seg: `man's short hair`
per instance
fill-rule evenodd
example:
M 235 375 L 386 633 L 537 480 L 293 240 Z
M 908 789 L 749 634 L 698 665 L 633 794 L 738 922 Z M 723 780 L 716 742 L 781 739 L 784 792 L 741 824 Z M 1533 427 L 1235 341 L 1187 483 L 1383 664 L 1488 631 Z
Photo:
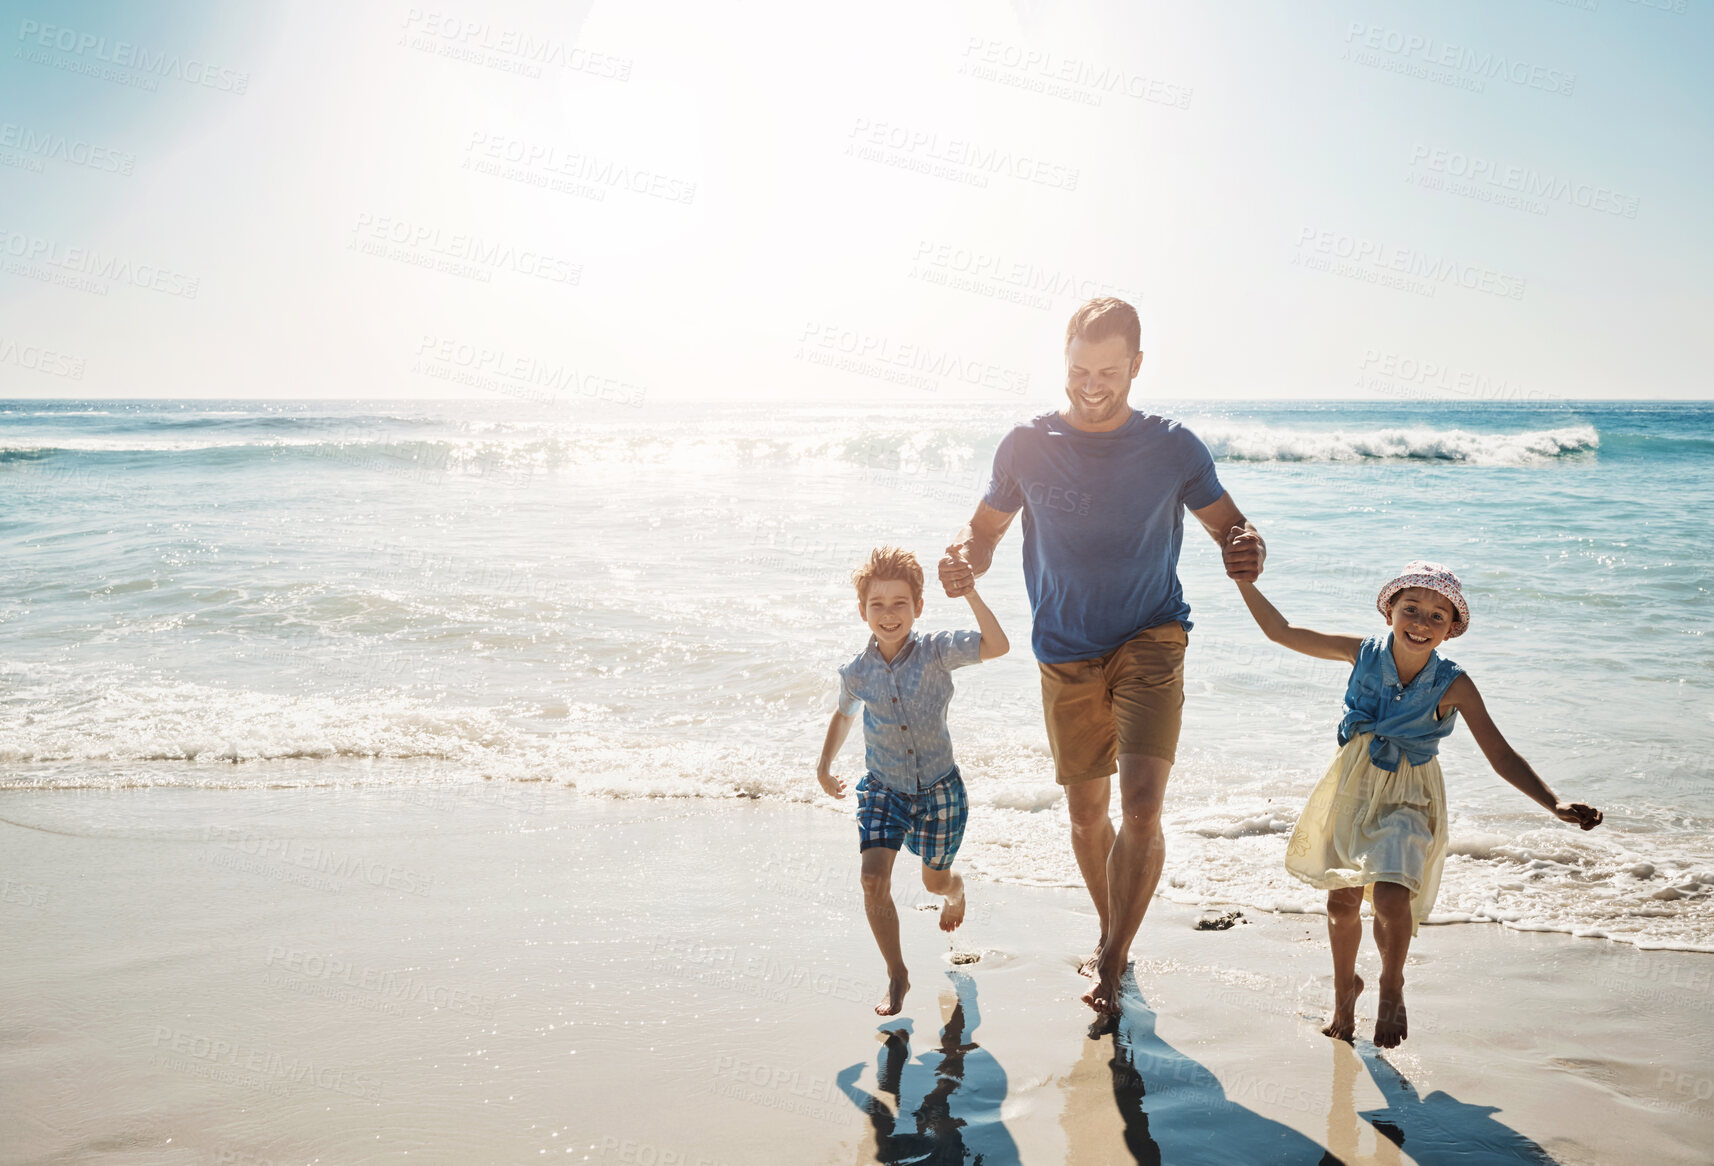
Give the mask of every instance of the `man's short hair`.
M 922 601 L 924 586 L 924 576 L 922 568 L 912 552 L 893 546 L 883 546 L 873 550 L 866 561 L 853 573 L 852 579 L 861 603 L 866 603 L 868 585 L 874 581 L 904 581 L 910 586 L 913 603 Z
M 1087 342 L 1097 343 L 1117 336 L 1125 338 L 1132 355 L 1140 350 L 1141 329 L 1138 315 L 1133 306 L 1123 300 L 1111 297 L 1091 299 L 1076 310 L 1069 321 L 1066 336 L 1067 351 L 1073 340 L 1080 337 Z

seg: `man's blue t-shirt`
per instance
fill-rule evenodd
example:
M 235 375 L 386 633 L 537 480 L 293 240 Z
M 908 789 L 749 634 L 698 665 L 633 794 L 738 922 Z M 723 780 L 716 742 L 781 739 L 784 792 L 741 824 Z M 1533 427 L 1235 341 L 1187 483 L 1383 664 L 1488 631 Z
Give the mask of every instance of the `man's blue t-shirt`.
M 1140 631 L 1175 620 L 1192 627 L 1176 568 L 1182 543 L 1184 510 L 1205 508 L 1224 495 L 1211 454 L 1201 440 L 1177 422 L 1135 411 L 1123 425 L 1106 433 L 1078 430 L 1053 411 L 1009 431 L 997 448 L 984 503 L 1007 514 L 1023 509 L 1023 567 L 1033 615 L 1032 645 L 1038 661 L 1060 663 L 1104 656 Z

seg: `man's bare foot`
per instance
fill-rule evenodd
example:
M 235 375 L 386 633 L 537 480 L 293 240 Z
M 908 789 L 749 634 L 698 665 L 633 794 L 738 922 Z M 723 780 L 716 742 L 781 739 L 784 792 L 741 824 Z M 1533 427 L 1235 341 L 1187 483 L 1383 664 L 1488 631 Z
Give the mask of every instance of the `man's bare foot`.
M 874 1010 L 877 1015 L 884 1016 L 896 1015 L 901 1011 L 904 998 L 909 988 L 908 975 L 902 972 L 895 976 L 890 976 L 886 995 L 881 1002 L 875 1005 Z
M 1349 1043 L 1354 1040 L 1356 1000 L 1363 990 L 1364 983 L 1360 976 L 1354 973 L 1351 980 L 1351 986 L 1348 993 L 1336 991 L 1334 1014 L 1330 1022 L 1320 1030 L 1323 1035 Z
M 1098 940 L 1092 952 L 1080 962 L 1077 969 L 1079 974 L 1092 979 L 1097 978 L 1101 952 L 1105 942 L 1104 934 Z
M 1096 1013 L 1104 1015 L 1118 1015 L 1121 1011 L 1119 1001 L 1121 970 L 1113 971 L 1098 966 L 1095 986 L 1081 996 L 1081 1000 L 1092 1008 Z
M 961 925 L 965 912 L 964 884 L 961 876 L 953 875 L 951 888 L 941 909 L 939 924 L 940 929 L 945 932 L 952 932 Z
M 1384 981 L 1380 991 L 1373 1041 L 1378 1048 L 1395 1048 L 1408 1037 L 1407 1014 L 1402 992 L 1402 984 L 1389 990 Z

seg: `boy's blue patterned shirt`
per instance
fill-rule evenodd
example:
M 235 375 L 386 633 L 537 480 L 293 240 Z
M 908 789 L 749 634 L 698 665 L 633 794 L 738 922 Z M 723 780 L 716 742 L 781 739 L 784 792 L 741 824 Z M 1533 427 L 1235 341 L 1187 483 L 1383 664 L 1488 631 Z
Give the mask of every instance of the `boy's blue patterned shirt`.
M 975 631 L 942 631 L 926 635 L 915 631 L 889 664 L 882 656 L 872 635 L 865 650 L 839 670 L 841 682 L 838 710 L 849 717 L 863 710 L 866 767 L 884 786 L 912 796 L 952 773 L 955 764 L 945 715 L 953 692 L 951 670 L 980 662 L 980 633 Z

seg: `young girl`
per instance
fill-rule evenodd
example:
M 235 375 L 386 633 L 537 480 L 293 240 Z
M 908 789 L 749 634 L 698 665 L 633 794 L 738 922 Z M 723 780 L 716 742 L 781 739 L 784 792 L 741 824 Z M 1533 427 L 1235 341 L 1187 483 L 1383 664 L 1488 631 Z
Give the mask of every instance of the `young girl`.
M 1365 984 L 1355 972 L 1362 900 L 1370 898 L 1374 914 L 1374 938 L 1382 960 L 1379 1004 L 1373 1039 L 1377 1047 L 1395 1047 L 1408 1035 L 1402 976 L 1410 941 L 1434 905 L 1447 843 L 1446 800 L 1437 751 L 1462 711 L 1485 757 L 1500 776 L 1562 820 L 1590 830 L 1602 821 L 1602 812 L 1586 804 L 1562 802 L 1500 734 L 1468 674 L 1435 651 L 1441 643 L 1466 631 L 1470 613 L 1455 574 L 1438 564 L 1417 559 L 1381 589 L 1376 604 L 1392 632 L 1384 637 L 1329 634 L 1291 625 L 1250 582 L 1237 584 L 1251 613 L 1269 639 L 1307 655 L 1353 663 L 1337 738 L 1341 749 L 1309 798 L 1288 844 L 1286 867 L 1297 878 L 1328 892 L 1327 911 L 1335 981 L 1334 1015 L 1321 1032 L 1344 1041 L 1353 1039 L 1355 1003 Z

